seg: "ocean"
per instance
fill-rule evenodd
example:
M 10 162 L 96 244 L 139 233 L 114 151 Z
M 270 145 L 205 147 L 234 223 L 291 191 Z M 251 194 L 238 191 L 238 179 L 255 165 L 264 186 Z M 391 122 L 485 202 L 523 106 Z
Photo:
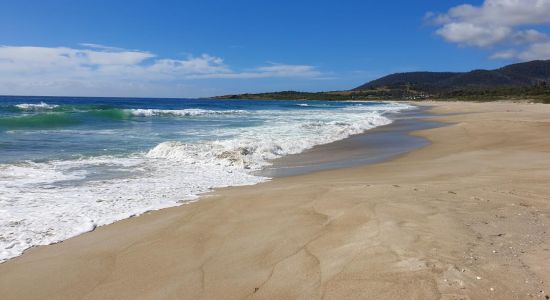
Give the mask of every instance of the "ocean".
M 194 200 L 201 194 L 219 187 L 256 184 L 271 178 L 254 175 L 275 159 L 286 155 L 299 153 L 318 145 L 334 142 L 392 122 L 392 115 L 411 108 L 409 105 L 390 102 L 280 101 L 185 99 L 79 98 L 63 97 L 34 97 L 0 96 L 0 262 L 19 255 L 30 247 L 55 243 L 110 223 L 149 211 L 174 206 Z

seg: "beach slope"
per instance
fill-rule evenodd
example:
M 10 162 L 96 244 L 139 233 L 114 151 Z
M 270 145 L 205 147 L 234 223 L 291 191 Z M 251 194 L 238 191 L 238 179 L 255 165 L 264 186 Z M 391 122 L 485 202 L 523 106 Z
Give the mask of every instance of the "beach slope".
M 502 299 L 548 298 L 550 291 L 550 105 L 519 103 L 433 103 L 433 110 L 447 126 L 414 132 L 431 141 L 430 145 L 387 162 L 281 178 L 254 186 L 220 189 L 191 204 L 149 213 L 103 227 L 59 244 L 31 249 L 21 256 L 0 265 L 0 294 L 2 299 L 283 299 Z

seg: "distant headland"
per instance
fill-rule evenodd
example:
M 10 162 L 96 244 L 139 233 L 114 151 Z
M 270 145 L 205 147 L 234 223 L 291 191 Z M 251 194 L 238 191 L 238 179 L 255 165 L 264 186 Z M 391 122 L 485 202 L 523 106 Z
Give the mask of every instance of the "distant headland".
M 371 81 L 353 89 L 340 91 L 316 92 L 283 91 L 279 92 L 257 93 L 251 93 L 217 96 L 212 98 L 219 99 L 246 99 L 269 100 L 419 100 L 428 99 L 485 101 L 515 99 L 527 99 L 539 102 L 550 103 L 550 60 L 538 60 L 510 65 L 494 70 L 475 70 L 468 72 L 418 72 L 396 73 Z

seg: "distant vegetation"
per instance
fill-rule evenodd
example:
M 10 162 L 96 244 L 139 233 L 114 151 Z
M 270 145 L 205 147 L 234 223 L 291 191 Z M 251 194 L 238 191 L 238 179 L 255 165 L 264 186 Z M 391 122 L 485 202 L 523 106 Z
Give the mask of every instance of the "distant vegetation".
M 351 91 L 314 92 L 285 91 L 268 93 L 246 94 L 230 95 L 214 97 L 216 99 L 245 99 L 268 100 L 348 100 L 369 100 L 392 99 L 399 99 L 403 96 L 401 91 L 397 89 L 396 90 L 380 89 L 375 89 L 371 90 Z
M 222 99 L 247 99 L 270 100 L 408 100 L 439 99 L 444 100 L 451 99 L 475 101 L 488 101 L 508 99 L 528 99 L 546 103 L 550 103 L 550 60 L 544 61 L 535 61 L 510 65 L 496 70 L 476 70 L 462 73 L 458 72 L 420 72 L 398 73 L 389 75 L 370 82 L 348 91 L 316 92 L 315 93 L 288 91 L 268 93 L 229 95 L 213 98 Z

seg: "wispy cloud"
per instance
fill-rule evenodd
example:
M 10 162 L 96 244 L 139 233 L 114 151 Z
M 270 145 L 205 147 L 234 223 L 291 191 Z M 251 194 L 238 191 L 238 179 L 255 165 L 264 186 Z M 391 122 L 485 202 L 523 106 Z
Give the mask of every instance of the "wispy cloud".
M 88 48 L 92 48 L 110 51 L 124 51 L 125 49 L 117 47 L 109 46 L 93 43 L 81 43 L 78 45 Z
M 263 78 L 295 78 L 299 77 L 304 78 L 310 78 L 314 79 L 322 77 L 324 73 L 320 72 L 315 66 L 303 65 L 295 65 L 271 63 L 269 66 L 262 66 L 239 72 L 221 72 L 206 74 L 197 74 L 191 78 L 203 78 L 201 79 L 210 78 L 246 79 Z
M 185 81 L 194 81 L 208 79 L 244 79 L 267 78 L 301 78 L 316 79 L 322 77 L 323 73 L 314 66 L 306 65 L 276 64 L 272 63 L 245 70 L 236 70 L 227 65 L 222 58 L 206 54 L 198 56 L 189 56 L 183 59 L 168 58 L 160 57 L 153 53 L 146 51 L 125 49 L 89 43 L 83 43 L 80 48 L 60 47 L 13 46 L 0 46 L 0 93 L 10 93 L 13 88 L 39 90 L 46 87 L 50 90 L 56 88 L 60 89 L 72 87 L 101 87 L 107 84 L 112 86 L 115 81 L 121 86 L 131 87 L 136 86 L 185 86 Z
M 545 33 L 534 28 L 550 24 L 550 0 L 485 0 L 481 6 L 475 6 L 468 3 L 451 8 L 445 13 L 427 13 L 426 19 L 437 27 L 436 34 L 449 42 L 464 46 L 497 49 L 491 58 L 498 59 L 515 59 L 519 60 L 550 59 L 550 50 L 547 46 L 550 37 Z

